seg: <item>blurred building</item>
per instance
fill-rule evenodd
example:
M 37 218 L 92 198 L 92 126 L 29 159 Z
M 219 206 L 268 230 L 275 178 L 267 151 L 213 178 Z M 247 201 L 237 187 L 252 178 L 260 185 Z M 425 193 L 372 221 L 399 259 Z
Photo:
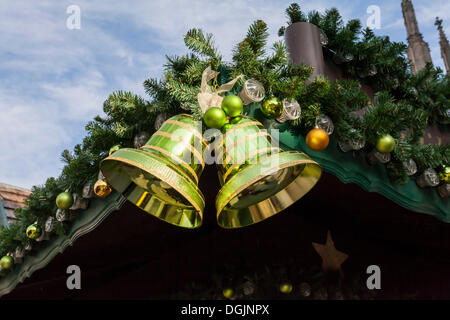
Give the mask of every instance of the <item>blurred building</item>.
M 24 206 L 24 201 L 28 196 L 30 194 L 30 190 L 2 183 L 0 183 L 0 225 L 7 225 L 7 224 L 17 220 L 16 216 L 14 214 L 14 210 Z

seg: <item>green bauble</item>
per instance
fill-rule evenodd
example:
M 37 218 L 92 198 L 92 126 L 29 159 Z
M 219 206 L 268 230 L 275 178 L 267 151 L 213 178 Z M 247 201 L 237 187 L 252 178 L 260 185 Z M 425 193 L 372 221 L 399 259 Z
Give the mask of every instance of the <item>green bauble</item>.
M 237 117 L 232 118 L 230 121 L 231 124 L 238 124 L 243 118 L 241 116 L 237 116 Z
M 205 113 L 203 117 L 203 119 L 205 123 L 208 128 L 212 128 L 221 129 L 225 124 L 227 120 L 225 112 L 220 108 L 216 107 L 213 107 L 208 109 Z
M 73 204 L 74 200 L 72 194 L 68 192 L 63 192 L 58 195 L 56 199 L 56 204 L 59 209 L 65 210 L 70 208 Z
M 40 226 L 36 224 L 34 224 L 27 227 L 26 232 L 27 237 L 31 239 L 38 239 L 42 232 L 42 230 Z
M 225 132 L 233 127 L 232 126 L 230 123 L 228 123 L 224 125 L 221 130 L 223 131 L 221 132 Z
M 288 282 L 286 282 L 281 284 L 280 283 L 279 291 L 283 293 L 288 294 L 292 292 L 293 288 L 292 284 Z
M 3 269 L 7 270 L 11 269 L 14 263 L 14 261 L 12 257 L 10 256 L 3 256 L 0 260 L 0 267 Z
M 222 104 L 222 108 L 226 114 L 230 117 L 235 117 L 241 114 L 241 113 L 243 109 L 243 103 L 241 99 L 238 96 L 234 95 L 228 95 L 223 99 Z
M 262 104 L 260 108 L 262 112 L 267 118 L 272 119 L 276 119 L 280 117 L 283 111 L 283 105 L 279 98 L 273 97 L 266 99 Z
M 224 297 L 228 299 L 231 299 L 234 295 L 234 290 L 231 288 L 224 288 L 222 292 Z
M 389 153 L 393 151 L 395 147 L 395 140 L 391 135 L 387 134 L 384 135 L 378 138 L 376 145 L 377 152 L 378 151 L 382 153 Z
M 115 152 L 119 150 L 121 146 L 118 144 L 110 148 L 109 152 L 109 156 L 110 155 Z

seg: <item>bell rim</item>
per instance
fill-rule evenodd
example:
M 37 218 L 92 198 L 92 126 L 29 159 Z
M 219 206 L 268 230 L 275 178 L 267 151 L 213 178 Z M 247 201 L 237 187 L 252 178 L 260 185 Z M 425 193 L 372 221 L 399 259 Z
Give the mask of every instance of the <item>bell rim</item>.
M 270 217 L 284 210 L 299 200 L 311 190 L 317 183 L 320 179 L 322 172 L 321 166 L 304 153 L 302 153 L 295 151 L 285 151 L 278 153 L 266 157 L 269 158 L 276 156 L 280 157 L 282 163 L 276 167 L 271 167 L 263 171 L 263 173 L 256 174 L 245 181 L 247 182 L 236 188 L 234 187 L 232 182 L 239 181 L 242 177 L 245 169 L 238 173 L 223 185 L 216 197 L 217 221 L 219 226 L 225 229 L 235 229 L 250 226 L 265 220 Z M 273 210 L 262 218 L 247 224 L 241 225 L 224 225 L 220 220 L 221 215 L 226 214 L 225 209 L 229 202 L 231 201 L 245 189 L 249 186 L 265 177 L 275 170 L 280 170 L 302 164 L 315 167 L 314 180 L 306 189 L 299 190 L 294 199 L 278 208 L 273 208 Z M 302 177 L 302 171 L 283 189 L 273 194 L 261 201 L 251 205 L 253 206 L 269 201 L 294 184 L 300 179 L 304 179 L 306 177 Z M 252 165 L 254 169 L 256 165 L 261 167 L 261 163 L 257 163 Z M 230 194 L 225 197 L 224 194 Z
M 154 176 L 168 184 L 188 201 L 195 211 L 199 218 L 199 222 L 193 226 L 189 227 L 174 223 L 159 217 L 152 213 L 145 210 L 134 202 L 129 200 L 132 203 L 140 209 L 158 219 L 179 227 L 190 229 L 199 228 L 203 223 L 203 214 L 205 206 L 205 199 L 200 189 L 195 184 L 189 176 L 185 176 L 174 170 L 166 165 L 167 160 L 149 152 L 143 150 L 128 148 L 123 148 L 101 161 L 100 166 L 101 169 L 104 162 L 113 161 L 119 164 L 126 164 L 134 166 Z M 159 172 L 150 168 L 146 167 L 135 160 L 131 160 L 124 157 L 130 152 L 133 154 L 137 154 L 142 157 L 146 157 L 146 161 L 154 161 L 166 166 L 166 170 L 170 170 L 174 176 L 184 179 L 187 183 L 185 188 L 190 188 L 191 190 L 185 190 L 174 181 L 170 181 Z M 201 203 L 197 203 L 190 195 L 190 191 L 195 192 Z M 108 174 L 105 175 L 106 180 L 111 184 L 112 188 L 123 194 L 123 191 L 119 191 L 108 179 Z M 134 183 L 128 175 L 127 176 L 131 184 Z

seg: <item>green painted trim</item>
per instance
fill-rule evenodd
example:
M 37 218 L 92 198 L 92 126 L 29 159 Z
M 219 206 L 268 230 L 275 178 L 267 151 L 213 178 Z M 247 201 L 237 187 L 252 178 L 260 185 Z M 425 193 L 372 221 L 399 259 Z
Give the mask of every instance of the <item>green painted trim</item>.
M 73 245 L 76 239 L 92 231 L 106 219 L 112 212 L 121 208 L 126 199 L 119 194 L 115 192 L 106 199 L 101 199 L 97 198 L 92 200 L 88 209 L 82 212 L 80 217 L 74 221 L 67 235 L 55 237 L 51 239 L 42 247 L 36 252 L 33 251 L 29 254 L 25 256 L 23 263 L 16 265 L 13 270 L 0 279 L 0 297 L 12 291 L 18 284 L 23 282 L 27 278 L 35 271 L 45 267 L 56 255 L 63 252 L 69 245 Z

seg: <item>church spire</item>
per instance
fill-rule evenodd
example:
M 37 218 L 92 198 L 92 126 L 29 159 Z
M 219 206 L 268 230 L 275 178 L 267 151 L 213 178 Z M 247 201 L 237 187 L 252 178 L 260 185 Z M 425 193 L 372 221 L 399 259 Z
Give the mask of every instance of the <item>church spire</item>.
M 419 71 L 425 67 L 428 62 L 432 62 L 431 58 L 430 51 L 428 44 L 423 40 L 423 36 L 419 31 L 418 24 L 415 15 L 414 9 L 411 0 L 402 0 L 401 6 L 407 32 L 408 48 L 407 53 L 408 57 L 411 62 L 411 71 L 414 75 Z
M 447 74 L 450 74 L 450 45 L 443 30 L 442 24 L 442 20 L 437 17 L 436 18 L 435 25 L 436 25 L 439 31 L 440 39 L 441 57 L 442 56 Z

